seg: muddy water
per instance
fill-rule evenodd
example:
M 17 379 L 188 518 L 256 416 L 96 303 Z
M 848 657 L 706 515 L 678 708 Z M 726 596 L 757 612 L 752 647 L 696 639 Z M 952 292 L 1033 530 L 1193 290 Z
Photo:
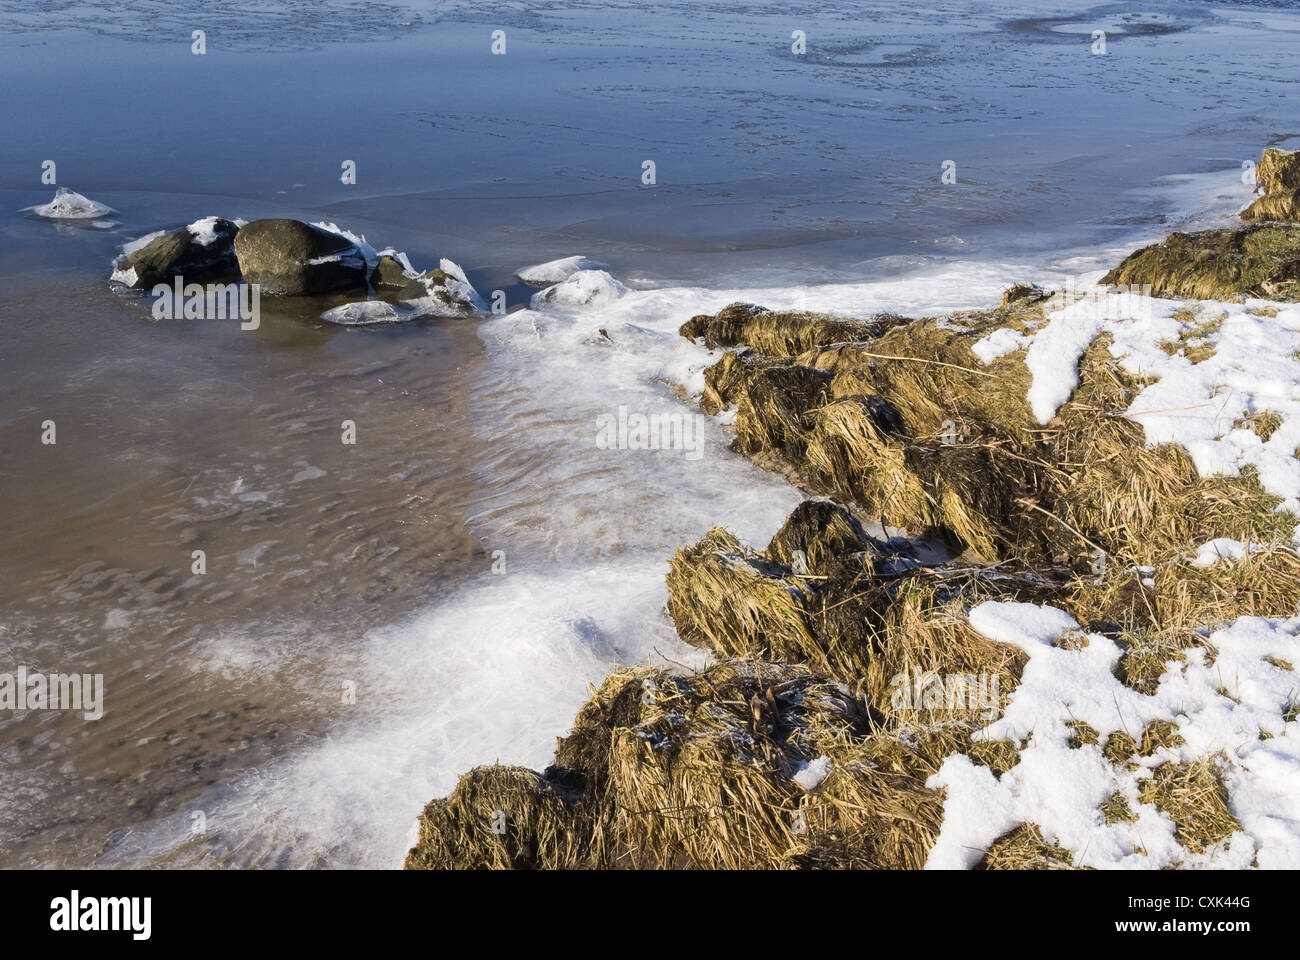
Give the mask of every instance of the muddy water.
M 463 520 L 474 443 L 467 428 L 467 385 L 482 357 L 473 322 L 449 321 L 389 331 L 341 331 L 264 300 L 261 329 L 243 332 L 236 321 L 154 321 L 141 301 L 109 292 L 101 272 L 70 270 L 27 282 L 10 278 L 3 352 L 5 412 L 0 428 L 0 640 L 7 662 L 34 670 L 103 674 L 106 691 L 104 719 L 86 724 L 79 714 L 32 711 L 0 717 L 0 757 L 6 789 L 0 803 L 0 844 L 6 866 L 86 863 L 132 823 L 164 815 L 213 783 L 312 739 L 337 722 L 355 688 L 355 647 L 366 630 L 436 596 L 488 562 Z M 355 423 L 355 444 L 343 443 L 343 421 Z M 55 444 L 42 443 L 45 422 L 53 420 Z M 195 551 L 202 551 L 204 572 L 195 574 Z

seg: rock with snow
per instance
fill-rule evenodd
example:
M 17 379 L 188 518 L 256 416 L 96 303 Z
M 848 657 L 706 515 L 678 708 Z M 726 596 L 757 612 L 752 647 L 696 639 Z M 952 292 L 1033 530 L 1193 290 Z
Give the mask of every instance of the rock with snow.
M 186 282 L 205 283 L 226 278 L 235 273 L 238 267 L 233 244 L 239 228 L 236 222 L 214 216 L 201 219 L 177 230 L 150 234 L 124 246 L 114 265 L 112 279 L 129 287 L 148 289 L 159 283 L 170 281 L 174 277 L 181 277 Z
M 396 291 L 399 295 L 414 297 L 422 296 L 425 292 L 423 285 L 419 281 L 419 274 L 411 266 L 405 255 L 387 250 L 379 254 L 377 264 L 370 276 L 370 285 L 377 291 Z
M 468 279 L 460 265 L 446 258 L 440 258 L 438 269 L 429 271 L 419 277 L 429 291 L 429 295 L 442 302 L 449 312 L 442 314 L 449 316 L 467 316 L 486 312 L 487 305 Z
M 544 306 L 577 307 L 587 307 L 617 299 L 627 293 L 627 288 L 603 270 L 580 270 L 567 279 L 533 295 L 531 302 L 533 309 Z

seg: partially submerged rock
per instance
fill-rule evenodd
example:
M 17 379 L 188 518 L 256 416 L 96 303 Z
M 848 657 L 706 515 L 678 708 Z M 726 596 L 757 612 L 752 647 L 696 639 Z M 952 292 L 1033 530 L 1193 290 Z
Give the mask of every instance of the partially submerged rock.
M 259 285 L 263 294 L 280 295 L 312 295 L 353 288 L 366 289 L 371 269 L 364 252 L 351 240 L 343 236 L 300 221 L 285 219 L 256 220 L 243 227 L 236 236 L 233 248 L 245 282 Z
M 365 326 L 393 324 L 431 317 L 465 317 L 479 315 L 485 310 L 485 305 L 458 265 L 447 259 L 442 260 L 439 267 L 417 275 L 405 256 L 392 251 L 386 251 L 378 256 L 378 262 L 370 277 L 377 298 L 343 304 L 323 312 L 320 317 L 327 322 L 347 326 Z
M 144 243 L 128 244 L 114 264 L 113 279 L 129 287 L 147 289 L 176 277 L 183 277 L 186 283 L 205 283 L 226 279 L 237 271 L 238 265 L 233 246 L 239 227 L 234 221 L 218 217 L 207 217 L 179 229 L 153 236 Z
M 386 293 L 391 292 L 402 298 L 412 298 L 425 295 L 428 291 L 419 281 L 419 275 L 410 265 L 405 256 L 394 252 L 385 252 L 379 255 L 378 261 L 370 277 L 370 285 L 377 291 Z
M 365 240 L 329 223 L 311 224 L 285 219 L 261 220 L 246 224 L 209 216 L 178 230 L 152 234 L 126 245 L 115 263 L 111 280 L 144 290 L 176 276 L 197 284 L 238 279 L 258 286 L 263 294 L 320 298 L 315 309 L 326 322 L 350 326 L 386 325 L 427 317 L 465 317 L 483 314 L 487 307 L 458 264 L 443 258 L 437 268 L 418 274 L 405 254 L 389 248 L 378 253 Z M 349 291 L 355 291 L 368 299 L 345 302 Z
M 1152 295 L 1181 298 L 1226 300 L 1242 296 L 1294 301 L 1300 298 L 1300 225 L 1264 224 L 1238 229 L 1222 229 L 1188 233 L 1174 233 L 1161 242 L 1136 251 L 1103 277 L 1102 284 L 1142 287 L 1150 284 Z

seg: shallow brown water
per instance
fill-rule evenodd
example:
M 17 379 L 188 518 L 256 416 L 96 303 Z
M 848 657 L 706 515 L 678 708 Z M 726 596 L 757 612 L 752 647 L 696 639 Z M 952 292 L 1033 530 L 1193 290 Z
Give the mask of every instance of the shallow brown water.
M 335 329 L 313 321 L 314 305 L 263 303 L 262 327 L 245 333 L 235 321 L 154 321 L 141 301 L 111 293 L 104 277 L 72 271 L 11 290 L 0 370 L 0 503 L 0 635 L 7 661 L 40 671 L 104 674 L 105 714 L 89 723 L 78 713 L 29 711 L 0 717 L 0 758 L 7 791 L 0 808 L 27 815 L 0 818 L 0 866 L 80 865 L 100 854 L 135 823 L 166 815 L 209 786 L 321 735 L 357 695 L 348 670 L 364 632 L 488 565 L 485 553 L 463 523 L 473 442 L 466 426 L 466 388 L 482 352 L 471 321 L 448 321 L 391 331 Z M 341 442 L 344 420 L 356 423 L 356 444 Z M 42 444 L 43 422 L 55 421 L 55 444 Z M 206 573 L 193 573 L 194 550 L 205 552 Z

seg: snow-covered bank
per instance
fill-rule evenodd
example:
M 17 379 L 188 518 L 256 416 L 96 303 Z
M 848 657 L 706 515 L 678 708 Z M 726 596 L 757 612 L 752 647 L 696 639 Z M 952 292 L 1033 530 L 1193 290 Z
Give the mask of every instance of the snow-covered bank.
M 1284 716 L 1297 691 L 1293 664 L 1300 663 L 1300 619 L 1278 620 L 1244 617 L 1213 631 L 1207 639 L 1218 655 L 1210 663 L 1203 648 L 1190 649 L 1185 663 L 1171 662 L 1154 696 L 1143 695 L 1120 682 L 1114 673 L 1123 649 L 1105 635 L 1089 634 L 1083 647 L 1061 648 L 1056 641 L 1080 626 L 1062 610 L 1019 603 L 986 603 L 970 611 L 970 622 L 983 636 L 1022 648 L 1031 658 L 1004 714 L 976 738 L 1028 740 L 1015 767 L 999 776 L 961 755 L 950 756 L 929 785 L 946 789 L 943 827 L 927 862 L 930 868 L 971 867 L 994 840 L 1024 822 L 1036 823 L 1046 836 L 1072 853 L 1075 865 L 1098 868 L 1159 869 L 1172 866 L 1230 868 L 1300 868 L 1300 798 L 1293 786 L 1300 781 L 1300 732 Z M 1180 844 L 1175 821 L 1141 796 L 1155 769 L 1166 763 L 1191 764 L 1206 757 L 1214 758 L 1226 788 L 1228 805 L 1241 828 L 1201 853 Z M 1077 724 L 1086 724 L 1103 739 L 1120 731 L 1136 736 L 1155 720 L 1174 724 L 1182 743 L 1161 746 L 1122 765 L 1108 761 L 1101 742 L 1071 745 Z M 1116 794 L 1125 800 L 1133 818 L 1107 822 L 1097 810 Z

